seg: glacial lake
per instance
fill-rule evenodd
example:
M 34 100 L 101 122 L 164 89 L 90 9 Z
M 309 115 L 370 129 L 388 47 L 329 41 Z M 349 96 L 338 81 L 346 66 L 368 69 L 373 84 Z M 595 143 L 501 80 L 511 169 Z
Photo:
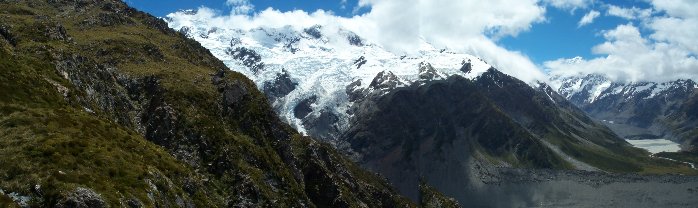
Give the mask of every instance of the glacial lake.
M 662 152 L 678 152 L 680 149 L 679 144 L 669 140 L 663 139 L 648 139 L 644 140 L 625 140 L 634 146 L 640 148 L 645 149 L 652 153 L 652 154 Z

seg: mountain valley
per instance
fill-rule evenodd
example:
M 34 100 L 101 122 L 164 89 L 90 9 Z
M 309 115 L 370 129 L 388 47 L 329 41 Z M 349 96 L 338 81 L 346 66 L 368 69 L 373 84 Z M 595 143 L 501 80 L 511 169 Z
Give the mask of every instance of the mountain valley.
M 477 55 L 430 43 L 426 38 L 418 39 L 413 52 L 396 52 L 353 30 L 333 24 L 305 24 L 257 26 L 224 24 L 208 15 L 206 9 L 182 10 L 159 18 L 136 9 L 128 1 L 108 0 L 0 0 L 0 207 L 693 207 L 698 200 L 698 85 L 689 78 L 666 82 L 621 82 L 596 72 L 571 76 L 550 75 L 549 80 L 522 77 L 518 68 L 500 67 Z
M 684 189 L 671 191 L 671 185 L 656 185 L 671 181 L 691 187 L 697 183 L 692 177 L 659 179 L 632 174 L 664 174 L 668 173 L 697 174 L 695 170 L 683 163 L 650 156 L 647 151 L 632 146 L 600 120 L 590 117 L 556 89 L 543 82 L 526 83 L 493 67 L 478 57 L 436 48 L 426 42 L 421 42 L 419 54 L 395 54 L 345 29 L 316 25 L 303 28 L 288 26 L 277 28 L 253 28 L 248 30 L 210 26 L 194 10 L 176 13 L 165 18 L 171 27 L 200 42 L 233 70 L 241 72 L 255 81 L 266 94 L 275 110 L 290 124 L 306 134 L 329 142 L 363 166 L 384 176 L 403 194 L 414 200 L 419 195 L 415 188 L 422 180 L 464 203 L 498 207 L 531 206 L 548 200 L 565 201 L 557 196 L 546 195 L 538 198 L 532 196 L 506 195 L 513 192 L 558 193 L 574 186 L 591 194 L 610 195 L 620 190 L 631 190 L 638 186 L 662 186 L 658 193 L 684 194 Z M 505 180 L 494 187 L 485 178 L 499 178 L 504 173 L 522 179 L 515 182 Z M 605 178 L 602 186 L 581 182 L 587 177 Z M 567 203 L 580 205 L 586 199 L 569 196 Z M 483 193 L 499 193 L 500 204 Z M 545 181 L 529 175 L 551 175 Z M 523 191 L 520 184 L 528 184 L 529 190 Z M 626 176 L 643 182 L 625 180 Z M 519 169 L 532 171 L 523 173 Z

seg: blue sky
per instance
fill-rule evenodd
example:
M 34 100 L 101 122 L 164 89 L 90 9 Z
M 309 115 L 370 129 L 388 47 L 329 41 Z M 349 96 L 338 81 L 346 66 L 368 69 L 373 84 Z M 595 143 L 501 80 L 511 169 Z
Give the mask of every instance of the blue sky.
M 372 21 L 382 29 L 376 37 L 387 48 L 406 44 L 403 32 L 411 29 L 416 21 L 434 22 L 434 27 L 424 26 L 433 30 L 420 31 L 415 35 L 429 36 L 431 41 L 442 41 L 441 46 L 472 44 L 471 52 L 499 66 L 547 72 L 585 72 L 590 71 L 613 74 L 615 78 L 633 81 L 644 80 L 658 80 L 662 81 L 680 78 L 698 79 L 698 15 L 698 1 L 694 0 L 526 0 L 499 1 L 431 0 L 427 1 L 415 0 L 407 1 L 361 0 L 368 5 L 358 9 L 358 0 L 227 0 L 229 2 L 241 2 L 245 5 L 252 6 L 252 10 L 245 9 L 243 14 L 254 15 L 268 7 L 283 12 L 301 10 L 310 13 L 320 9 L 337 16 L 349 18 L 364 14 L 370 17 L 362 19 Z M 219 15 L 228 15 L 243 7 L 226 4 L 226 0 L 199 1 L 191 0 L 156 1 L 146 0 L 124 0 L 131 6 L 159 17 L 181 10 L 205 7 L 218 11 Z M 504 34 L 496 37 L 487 33 L 493 28 L 502 28 Z M 584 16 L 595 16 L 589 24 L 579 25 Z M 427 15 L 415 20 L 409 11 Z M 488 37 L 479 40 L 477 34 L 468 33 L 468 29 Z M 419 2 L 411 5 L 404 2 Z
M 570 58 L 578 56 L 588 59 L 600 56 L 592 54 L 591 47 L 602 43 L 606 40 L 601 36 L 604 31 L 614 29 L 617 25 L 629 23 L 636 24 L 641 24 L 637 21 L 632 21 L 613 16 L 609 16 L 603 12 L 593 23 L 578 28 L 578 23 L 588 10 L 595 10 L 599 11 L 604 10 L 605 5 L 595 4 L 586 9 L 578 9 L 574 11 L 548 7 L 546 13 L 547 21 L 533 25 L 530 31 L 522 33 L 515 37 L 505 37 L 497 42 L 508 49 L 519 51 L 529 56 L 535 63 L 540 64 L 548 60 L 552 60 L 560 58 Z M 643 2 L 630 0 L 616 0 L 614 1 L 606 1 L 603 3 L 626 7 L 648 8 L 650 6 Z

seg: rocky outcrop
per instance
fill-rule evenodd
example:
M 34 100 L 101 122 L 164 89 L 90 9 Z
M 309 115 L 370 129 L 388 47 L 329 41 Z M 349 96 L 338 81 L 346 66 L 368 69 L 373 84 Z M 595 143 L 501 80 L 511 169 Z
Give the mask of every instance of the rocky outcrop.
M 276 79 L 272 82 L 265 82 L 262 89 L 267 98 L 272 105 L 278 99 L 284 97 L 294 90 L 298 84 L 293 81 L 285 70 L 282 70 L 282 73 L 277 73 Z
M 472 64 L 469 59 L 467 62 L 464 59 L 462 62 L 462 66 L 459 70 L 462 72 L 467 74 L 468 73 L 471 71 L 472 71 Z
M 369 85 L 369 88 L 375 90 L 388 90 L 396 88 L 404 85 L 404 82 L 399 79 L 396 75 L 389 71 L 382 71 L 377 74 L 374 78 Z
M 359 58 L 354 61 L 354 65 L 355 65 L 357 69 L 360 69 L 362 65 L 366 64 L 367 62 L 366 58 L 364 56 L 360 56 Z
M 311 38 L 318 39 L 322 38 L 322 31 L 321 33 L 322 26 L 318 25 L 314 25 L 314 26 L 304 29 L 303 32 L 311 37 Z
M 71 192 L 57 204 L 56 207 L 61 208 L 69 208 L 67 207 L 76 208 L 104 208 L 109 207 L 99 194 L 90 189 L 78 187 L 72 192 Z
M 427 63 L 421 63 L 418 70 L 418 76 L 420 80 L 428 81 L 438 79 L 442 79 L 444 78 L 440 75 L 438 73 L 431 64 Z
M 361 37 L 357 35 L 354 33 L 349 33 L 347 36 L 347 41 L 352 45 L 360 47 L 365 45 L 365 44 Z
M 13 46 L 15 46 L 17 45 L 17 41 L 14 36 L 10 33 L 10 29 L 9 27 L 4 25 L 0 25 L 0 37 L 1 35 L 3 39 Z
M 261 60 L 261 56 L 253 50 L 248 49 L 244 47 L 237 47 L 226 50 L 226 54 L 231 55 L 234 59 L 241 61 L 243 65 L 249 68 L 249 70 L 256 74 L 257 73 L 264 69 L 264 64 Z

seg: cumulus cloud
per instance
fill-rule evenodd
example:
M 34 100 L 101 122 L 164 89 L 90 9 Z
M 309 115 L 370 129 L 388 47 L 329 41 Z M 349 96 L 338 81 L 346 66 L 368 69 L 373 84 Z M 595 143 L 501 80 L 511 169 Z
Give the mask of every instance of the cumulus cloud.
M 316 25 L 323 25 L 323 29 L 344 28 L 395 53 L 409 54 L 418 52 L 419 42 L 426 41 L 438 48 L 446 48 L 479 56 L 502 71 L 525 81 L 546 80 L 546 76 L 527 57 L 516 51 L 510 51 L 496 44 L 496 39 L 507 36 L 515 36 L 530 29 L 531 25 L 545 20 L 545 7 L 539 4 L 539 0 L 519 0 L 515 1 L 501 0 L 480 1 L 472 0 L 407 0 L 401 1 L 379 0 L 360 0 L 357 6 L 370 8 L 370 12 L 352 17 L 338 17 L 327 11 L 319 10 L 311 13 L 299 10 L 283 12 L 270 8 L 251 14 L 233 12 L 229 15 L 216 14 L 212 9 L 200 8 L 196 18 L 207 21 L 209 25 L 215 25 L 221 28 L 250 29 L 262 26 L 267 27 L 280 27 L 289 26 L 301 29 Z M 174 13 L 167 16 L 176 22 L 179 14 Z M 232 5 L 240 5 L 250 2 L 239 0 L 228 0 L 239 3 Z
M 476 38 L 483 35 L 495 38 L 506 36 L 515 36 L 520 32 L 530 30 L 531 24 L 544 20 L 545 8 L 537 5 L 535 0 L 523 0 L 512 2 L 504 0 L 478 1 L 436 0 L 413 0 L 401 1 L 379 0 L 359 0 L 359 6 L 371 6 L 371 12 L 359 17 L 376 24 L 380 30 L 379 34 L 375 34 L 377 39 L 392 39 L 407 36 L 413 40 L 422 37 L 440 47 L 452 47 L 463 39 Z M 392 44 L 387 41 L 382 41 L 391 47 L 398 48 L 407 47 L 402 44 Z M 386 36 L 384 32 L 390 33 Z
M 253 11 L 254 11 L 254 5 L 249 2 L 249 0 L 226 0 L 225 4 L 231 7 L 231 13 L 236 14 L 248 14 Z
M 691 52 L 694 57 L 698 54 L 698 11 L 698 1 L 688 0 L 656 0 L 651 2 L 657 10 L 666 12 L 666 16 L 655 17 L 648 22 L 648 28 L 654 30 L 654 33 L 650 35 L 651 38 L 659 41 L 663 41 Z
M 619 17 L 630 20 L 639 19 L 644 19 L 650 17 L 652 14 L 652 9 L 641 9 L 636 7 L 626 8 L 621 7 L 614 5 L 608 5 L 607 15 Z
M 610 6 L 608 12 L 620 17 L 638 21 L 639 25 L 627 24 L 619 25 L 614 29 L 602 32 L 605 42 L 592 48 L 592 52 L 600 57 L 585 60 L 579 57 L 544 62 L 544 67 L 553 75 L 564 76 L 593 73 L 605 74 L 616 81 L 656 81 L 661 82 L 679 79 L 689 79 L 698 80 L 698 60 L 696 56 L 698 52 L 698 12 L 698 1 L 686 0 L 653 0 L 649 2 L 652 7 L 644 9 L 634 8 L 625 8 Z
M 574 11 L 581 8 L 581 9 L 586 8 L 594 3 L 594 0 L 543 0 L 543 2 L 555 8 L 567 10 Z
M 691 17 L 695 18 L 698 14 L 695 9 L 698 8 L 698 1 L 692 0 L 651 0 L 651 3 L 656 10 L 666 11 L 669 15 L 679 17 Z
M 582 17 L 578 23 L 578 27 L 585 26 L 583 25 L 591 24 L 594 20 L 596 18 L 600 15 L 600 12 L 593 10 L 592 10 Z
M 561 59 L 545 62 L 545 67 L 551 70 L 551 74 L 561 76 L 569 76 L 581 74 L 598 73 L 607 75 L 611 79 L 623 82 L 648 81 L 657 81 L 662 82 L 689 78 L 694 79 L 698 78 L 698 74 L 695 69 L 698 69 L 698 60 L 687 51 L 674 47 L 670 44 L 665 42 L 655 42 L 642 37 L 638 28 L 630 24 L 618 26 L 614 29 L 604 33 L 605 42 L 596 46 L 591 50 L 596 54 L 604 55 L 606 56 L 587 60 L 577 57 L 570 59 Z

